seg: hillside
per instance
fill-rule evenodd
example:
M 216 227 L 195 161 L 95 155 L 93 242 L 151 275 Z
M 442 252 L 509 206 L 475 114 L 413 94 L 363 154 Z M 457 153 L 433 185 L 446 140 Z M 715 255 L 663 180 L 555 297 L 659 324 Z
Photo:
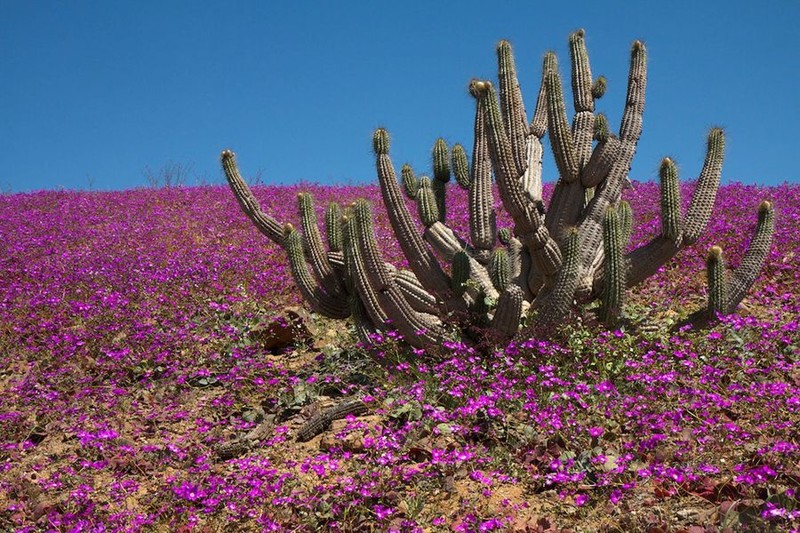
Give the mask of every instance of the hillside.
M 0 530 L 33 531 L 247 530 L 544 531 L 787 531 L 800 529 L 800 264 L 800 186 L 758 187 L 734 184 L 721 187 L 707 234 L 629 296 L 624 327 L 611 331 L 590 323 L 572 322 L 550 339 L 520 339 L 486 359 L 455 343 L 433 353 L 415 353 L 387 336 L 370 348 L 357 345 L 347 323 L 313 317 L 314 337 L 280 349 L 264 347 L 269 324 L 289 306 L 302 306 L 283 252 L 256 231 L 225 187 L 142 189 L 120 192 L 46 192 L 0 196 L 0 469 Z M 777 219 L 772 251 L 763 272 L 736 314 L 707 330 L 675 326 L 706 302 L 705 251 L 713 244 L 722 246 L 731 265 L 737 265 L 755 225 L 756 207 L 763 198 L 775 202 Z M 307 189 L 315 196 L 320 219 L 327 201 L 373 200 L 384 257 L 399 264 L 401 256 L 380 205 L 378 187 L 298 186 L 254 188 L 263 204 L 278 220 L 297 223 L 296 194 Z M 633 245 L 646 241 L 660 229 L 658 184 L 638 183 L 625 194 L 634 211 Z M 295 441 L 300 427 L 318 411 L 350 396 L 364 399 L 367 412 L 343 418 L 306 442 Z M 221 456 L 222 444 L 241 441 L 255 427 L 262 431 L 249 448 L 231 457 Z M 467 208 L 448 212 L 456 228 L 465 229 Z M 464 193 L 453 189 L 454 205 L 465 206 Z M 498 213 L 500 225 L 511 225 L 505 213 Z

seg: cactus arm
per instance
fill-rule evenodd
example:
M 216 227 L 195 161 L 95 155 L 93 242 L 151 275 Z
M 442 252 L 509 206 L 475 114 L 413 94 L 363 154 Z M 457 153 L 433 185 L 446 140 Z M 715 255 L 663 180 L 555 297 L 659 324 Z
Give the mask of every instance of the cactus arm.
M 603 238 L 605 262 L 604 267 L 604 285 L 601 312 L 601 320 L 611 326 L 615 326 L 622 314 L 626 285 L 626 268 L 623 253 L 626 242 L 623 214 L 620 209 L 612 208 L 608 210 L 603 226 L 604 232 Z
M 434 315 L 415 311 L 394 282 L 380 255 L 374 233 L 369 205 L 365 200 L 358 200 L 353 207 L 357 244 L 362 252 L 361 257 L 368 284 L 375 293 L 382 309 L 384 309 L 392 324 L 406 341 L 416 347 L 421 347 L 439 344 L 447 338 L 447 333 L 438 317 Z
M 463 249 L 456 252 L 453 256 L 451 263 L 451 287 L 454 293 L 458 295 L 463 295 L 467 289 L 467 282 L 470 278 L 470 266 L 469 257 L 464 249 Z
M 545 75 L 548 127 L 552 150 L 561 179 L 568 183 L 573 182 L 578 176 L 579 167 L 572 134 L 569 123 L 567 119 L 561 79 L 555 54 L 549 51 L 545 59 Z
M 621 143 L 618 137 L 610 134 L 607 139 L 601 140 L 593 150 L 588 162 L 581 172 L 581 185 L 585 188 L 590 188 L 598 186 L 601 182 L 607 178 L 615 161 L 620 157 L 621 151 Z
M 628 147 L 629 156 L 628 165 L 629 167 L 642 130 L 642 118 L 644 110 L 647 73 L 647 55 L 644 43 L 637 40 L 632 44 L 627 89 L 626 102 L 620 127 L 619 138 Z
M 342 215 L 340 205 L 335 202 L 330 202 L 326 209 L 325 216 L 325 226 L 329 252 L 340 252 L 342 249 L 342 223 L 341 219 Z
M 357 337 L 362 344 L 366 345 L 373 344 L 372 336 L 381 331 L 372 323 L 363 303 L 356 293 L 348 295 L 348 301 L 350 308 L 351 316 Z
M 715 201 L 718 188 L 720 182 L 721 168 L 724 155 L 724 132 L 718 128 L 712 128 L 708 136 L 706 154 L 702 170 L 698 179 L 691 203 L 683 224 L 683 240 L 685 244 L 690 245 L 695 243 L 705 228 L 711 215 Z
M 407 197 L 412 200 L 416 200 L 419 184 L 412 167 L 408 164 L 404 164 L 401 169 L 401 180 L 403 185 L 403 189 Z
M 548 61 L 547 56 L 545 56 L 540 84 L 533 116 L 530 125 L 530 133 L 535 137 L 539 139 L 543 138 L 546 132 L 548 123 L 546 80 L 547 71 L 546 66 Z
M 527 162 L 527 145 L 526 140 L 530 131 L 519 84 L 512 49 L 508 41 L 502 39 L 497 47 L 499 85 L 502 116 L 508 135 L 511 151 L 516 169 L 515 176 L 521 176 L 525 173 Z
M 585 43 L 585 33 L 582 28 L 569 36 L 570 53 L 572 68 L 572 89 L 576 112 L 594 111 L 594 103 L 592 75 Z
M 563 263 L 556 276 L 553 286 L 547 291 L 540 292 L 533 304 L 539 310 L 534 322 L 539 326 L 547 326 L 553 324 L 567 314 L 572 304 L 578 279 L 580 255 L 580 234 L 577 228 L 572 227 L 567 230 L 562 253 L 563 257 Z
M 571 75 L 575 115 L 573 123 L 573 136 L 578 166 L 582 168 L 588 160 L 592 150 L 592 142 L 594 135 L 594 100 L 591 68 L 585 42 L 585 32 L 581 29 L 571 34 L 569 39 L 572 77 Z
M 587 189 L 592 189 L 599 184 L 607 177 L 614 160 L 618 157 L 619 141 L 617 137 L 610 135 L 607 117 L 602 113 L 595 115 L 593 139 L 599 142 L 592 152 L 590 157 L 585 166 L 581 171 L 581 184 Z M 590 200 L 594 193 L 593 189 L 591 192 L 587 191 L 586 203 Z M 609 145 L 609 141 L 613 136 L 617 142 Z
M 438 218 L 441 222 L 445 222 L 446 218 L 446 185 L 450 180 L 451 175 L 450 171 L 449 156 L 449 150 L 444 139 L 439 138 L 435 142 L 433 150 L 433 164 L 434 178 L 431 184 L 435 197 L 436 205 L 438 209 Z
M 440 221 L 440 215 L 438 198 L 433 189 L 431 181 L 427 176 L 422 176 L 419 181 L 419 188 L 417 194 L 417 203 L 420 219 L 424 226 L 428 227 L 435 223 Z
M 350 311 L 346 298 L 332 296 L 328 294 L 316 283 L 308 269 L 305 259 L 301 235 L 288 223 L 285 232 L 284 242 L 294 279 L 305 300 L 309 302 L 315 311 L 328 317 L 341 319 L 349 317 Z
M 626 255 L 628 261 L 630 265 L 626 283 L 629 288 L 635 286 L 656 273 L 661 266 L 662 266 L 680 250 L 680 245 L 671 240 L 661 236 L 657 236 L 649 242 Z
M 385 263 L 388 269 L 393 281 L 414 310 L 433 314 L 437 314 L 440 309 L 439 305 L 435 297 L 426 291 L 414 274 L 410 270 L 398 269 L 389 263 Z
M 221 162 L 228 183 L 242 210 L 254 224 L 258 230 L 279 246 L 283 247 L 283 226 L 274 218 L 264 213 L 254 195 L 241 176 L 236 163 L 235 154 L 229 150 L 224 150 L 221 155 Z
M 622 189 L 627 180 L 629 170 L 641 132 L 644 107 L 647 71 L 647 60 L 646 49 L 642 41 L 636 41 L 632 44 L 629 70 L 626 101 L 619 133 L 620 151 L 606 178 L 597 188 L 593 197 L 587 206 L 578 225 L 583 235 L 582 267 L 587 273 L 582 279 L 591 280 L 594 273 L 591 272 L 591 265 L 597 264 L 597 254 L 602 252 L 602 223 L 608 208 L 617 204 L 621 196 Z M 659 248 L 658 260 L 665 252 L 670 246 L 653 244 L 654 248 Z M 649 270 L 644 267 L 642 271 Z
M 472 86 L 474 95 L 476 94 L 486 102 L 486 119 L 489 132 L 489 147 L 502 201 L 515 223 L 515 231 L 519 238 L 528 248 L 532 256 L 532 262 L 537 270 L 548 277 L 557 271 L 561 264 L 561 255 L 558 245 L 552 238 L 545 227 L 542 215 L 532 201 L 526 197 L 517 176 L 513 175 L 514 167 L 507 135 L 503 127 L 495 92 L 490 82 L 473 82 Z
M 506 248 L 497 248 L 492 253 L 489 265 L 489 270 L 490 278 L 494 287 L 500 292 L 504 291 L 510 284 L 511 272 L 509 254 Z
M 352 282 L 356 292 L 371 323 L 378 329 L 384 329 L 389 318 L 386 312 L 381 306 L 376 292 L 369 283 L 368 276 L 363 257 L 362 250 L 358 242 L 357 223 L 350 212 L 345 218 L 343 225 L 343 240 L 348 277 Z
M 528 289 L 527 283 L 530 267 L 530 257 L 526 250 L 518 239 L 514 238 L 510 238 L 506 244 L 509 260 L 509 273 L 511 283 L 516 284 L 522 287 L 524 291 L 526 301 L 532 300 L 532 294 Z
M 758 212 L 758 220 L 755 232 L 747 251 L 741 261 L 739 266 L 734 270 L 731 282 L 731 287 L 728 293 L 727 312 L 732 313 L 744 297 L 758 275 L 769 252 L 774 231 L 774 209 L 772 203 L 768 201 L 761 201 Z
M 681 200 L 680 187 L 677 168 L 671 158 L 663 158 L 659 171 L 660 179 L 661 203 L 661 215 L 662 235 L 666 238 L 677 243 L 681 236 L 682 227 Z
M 494 332 L 503 338 L 510 338 L 514 336 L 518 330 L 523 310 L 524 295 L 522 289 L 516 285 L 510 285 L 500 294 L 494 316 L 491 322 L 491 327 Z
M 319 280 L 324 290 L 332 296 L 343 297 L 343 289 L 329 261 L 323 245 L 314 210 L 313 199 L 309 193 L 298 193 L 298 207 L 302 225 L 304 248 L 307 252 L 307 256 L 316 276 Z
M 634 286 L 653 274 L 682 248 L 695 242 L 709 220 L 719 183 L 724 137 L 722 131 L 715 128 L 709 133 L 707 151 L 703 168 L 692 198 L 689 210 L 682 223 L 680 233 L 676 236 L 675 225 L 680 218 L 677 176 L 677 171 L 671 159 L 665 158 L 662 162 L 660 171 L 662 200 L 662 234 L 640 248 L 628 254 L 631 266 L 628 276 L 628 287 Z
M 708 299 L 707 316 L 711 319 L 715 318 L 717 314 L 727 314 L 728 308 L 728 291 L 729 285 L 726 279 L 725 264 L 722 248 L 718 246 L 713 246 L 709 249 L 706 260 L 708 287 Z
M 546 132 L 547 124 L 546 91 L 544 76 L 543 72 L 533 117 L 530 126 L 530 134 L 527 140 L 527 163 L 526 170 L 521 179 L 523 188 L 534 203 L 542 203 L 542 167 L 543 151 L 542 139 Z
M 527 141 L 527 150 L 526 154 L 527 160 L 527 168 L 520 181 L 523 189 L 528 197 L 535 203 L 541 204 L 543 195 L 542 178 L 543 157 L 544 149 L 540 138 L 530 134 Z
M 555 56 L 546 59 L 548 103 L 549 128 L 552 148 L 561 177 L 556 186 L 550 206 L 549 215 L 546 221 L 548 229 L 557 241 L 562 241 L 564 229 L 576 225 L 584 206 L 586 194 L 583 184 L 577 179 L 592 154 L 592 142 L 594 135 L 594 103 L 592 93 L 591 71 L 583 33 L 581 29 L 569 36 L 574 114 L 571 131 L 567 120 L 562 85 Z
M 465 190 L 469 190 L 471 181 L 469 164 L 466 152 L 463 145 L 457 143 L 453 147 L 451 154 L 451 165 L 453 173 L 459 186 Z
M 525 220 L 528 201 L 518 181 L 519 176 L 514 160 L 512 147 L 502 118 L 495 88 L 489 81 L 473 81 L 470 87 L 471 93 L 484 102 L 486 125 L 488 132 L 488 145 L 494 171 L 502 201 L 507 210 L 517 225 L 531 225 Z
M 457 236 L 449 227 L 438 221 L 426 229 L 424 234 L 427 241 L 448 261 L 452 261 L 455 254 L 463 250 L 469 255 L 470 273 L 471 279 L 478 283 L 487 296 L 493 298 L 497 298 L 497 292 L 493 286 L 488 272 L 484 266 L 473 257 L 472 251 L 465 241 Z
M 389 156 L 389 136 L 385 129 L 380 128 L 374 133 L 373 144 L 375 150 L 377 171 L 384 203 L 391 224 L 403 252 L 409 263 L 411 269 L 427 290 L 438 298 L 445 300 L 449 299 L 449 280 L 434 256 L 419 234 L 415 223 L 408 209 L 397 181 L 393 165 Z
M 471 174 L 468 196 L 470 218 L 470 235 L 472 244 L 478 251 L 487 255 L 494 245 L 496 234 L 496 219 L 493 207 L 492 178 L 491 162 L 488 145 L 488 134 L 485 118 L 485 102 L 479 97 L 476 101 L 476 111 L 474 125 L 474 139 Z
M 623 200 L 619 204 L 618 209 L 621 219 L 622 231 L 623 251 L 627 247 L 632 233 L 633 217 L 633 212 L 629 203 Z

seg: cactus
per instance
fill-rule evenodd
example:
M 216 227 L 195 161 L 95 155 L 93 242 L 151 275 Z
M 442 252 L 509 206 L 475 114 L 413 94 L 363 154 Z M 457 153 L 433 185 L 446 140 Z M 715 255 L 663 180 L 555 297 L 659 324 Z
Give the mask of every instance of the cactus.
M 725 262 L 723 256 L 723 250 L 718 246 L 712 246 L 709 250 L 706 262 L 709 288 L 708 317 L 713 319 L 716 314 L 731 314 L 739 304 L 759 273 L 768 254 L 774 229 L 774 209 L 771 202 L 762 200 L 758 210 L 758 219 L 755 234 L 745 255 L 742 259 L 740 265 L 728 277 L 725 268 Z
M 401 169 L 401 178 L 405 193 L 408 198 L 412 200 L 416 200 L 419 187 L 419 183 L 415 174 L 411 166 L 405 163 Z
M 601 319 L 609 325 L 616 325 L 621 316 L 624 300 L 626 272 L 623 254 L 628 237 L 626 230 L 625 211 L 622 207 L 618 208 L 610 207 L 606 215 L 603 228 L 603 237 L 605 261 L 603 274 L 604 278 L 604 293 L 602 298 Z
M 498 83 L 473 79 L 467 87 L 475 100 L 474 137 L 470 158 L 460 143 L 451 149 L 439 138 L 432 149 L 432 178 L 417 178 L 409 165 L 402 166 L 400 186 L 391 158 L 389 133 L 382 127 L 374 132 L 373 141 L 377 175 L 388 218 L 410 270 L 400 270 L 382 260 L 373 232 L 371 206 L 362 199 L 344 211 L 334 203 L 325 211 L 326 251 L 317 225 L 311 195 L 298 195 L 303 234 L 267 215 L 241 177 L 232 151 L 222 152 L 222 167 L 242 210 L 262 233 L 286 250 L 298 289 L 316 312 L 335 318 L 350 317 L 362 341 L 372 333 L 394 327 L 412 346 L 428 348 L 459 336 L 460 341 L 483 347 L 485 338 L 503 341 L 536 328 L 553 327 L 576 307 L 600 299 L 599 316 L 611 326 L 623 319 L 624 293 L 656 272 L 680 250 L 696 242 L 710 220 L 720 180 L 725 141 L 722 129 L 714 128 L 708 133 L 706 157 L 686 214 L 682 213 L 677 167 L 669 157 L 661 162 L 661 233 L 634 250 L 627 250 L 634 215 L 622 195 L 642 128 L 647 74 L 647 50 L 640 40 L 631 46 L 626 98 L 619 127 L 614 131 L 605 115 L 595 112 L 595 103 L 608 89 L 604 76 L 593 79 L 583 30 L 569 35 L 569 45 L 573 116 L 570 122 L 556 53 L 546 53 L 532 119 L 528 121 L 510 42 L 502 41 L 497 45 Z M 756 232 L 738 268 L 727 272 L 720 247 L 712 247 L 708 254 L 709 305 L 700 314 L 707 317 L 733 313 L 756 278 L 768 254 L 774 229 L 774 207 L 765 200 L 759 207 Z M 469 235 L 461 236 L 447 224 L 445 191 L 452 174 L 461 188 L 468 189 Z M 547 208 L 542 199 L 543 135 L 548 134 L 559 177 Z M 496 229 L 492 177 L 500 200 L 513 221 L 513 228 Z M 415 200 L 424 231 L 420 232 L 405 199 Z M 490 331 L 481 331 L 475 324 L 487 325 Z

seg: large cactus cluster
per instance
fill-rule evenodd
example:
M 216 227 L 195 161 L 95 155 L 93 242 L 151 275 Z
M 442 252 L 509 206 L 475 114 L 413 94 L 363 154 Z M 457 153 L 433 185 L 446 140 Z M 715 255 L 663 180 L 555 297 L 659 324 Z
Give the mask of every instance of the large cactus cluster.
M 569 36 L 574 117 L 568 122 L 561 77 L 554 52 L 545 54 L 541 83 L 532 120 L 526 114 L 510 44 L 504 40 L 498 44 L 499 84 L 473 79 L 468 88 L 476 103 L 471 162 L 461 144 L 450 148 L 438 139 L 433 149 L 433 177 L 417 177 L 410 166 L 403 165 L 399 182 L 390 156 L 389 135 L 383 128 L 374 132 L 373 145 L 382 196 L 391 225 L 408 263 L 408 269 L 397 268 L 383 260 L 375 238 L 370 204 L 363 199 L 345 207 L 330 203 L 325 216 L 326 247 L 316 219 L 310 194 L 298 195 L 302 232 L 267 215 L 241 177 L 232 151 L 222 152 L 222 164 L 229 183 L 242 208 L 261 232 L 286 250 L 297 286 L 315 311 L 331 318 L 352 318 L 362 338 L 390 327 L 399 332 L 410 345 L 425 347 L 456 339 L 471 343 L 487 335 L 507 340 L 527 328 L 547 327 L 564 318 L 574 305 L 600 299 L 599 317 L 611 325 L 622 317 L 625 291 L 653 274 L 682 248 L 697 241 L 709 221 L 719 184 L 724 147 L 724 133 L 715 127 L 708 135 L 706 156 L 688 211 L 683 215 L 676 165 L 667 157 L 661 163 L 661 233 L 644 246 L 627 251 L 633 215 L 622 194 L 641 132 L 646 82 L 646 49 L 640 40 L 632 44 L 625 105 L 618 133 L 611 132 L 606 116 L 595 112 L 595 103 L 606 91 L 605 77 L 593 79 L 582 29 Z M 756 233 L 739 268 L 727 273 L 719 247 L 712 247 L 708 255 L 709 291 L 708 317 L 733 312 L 758 274 L 770 247 L 773 228 L 773 206 L 765 200 L 760 206 Z M 469 235 L 459 235 L 448 225 L 446 193 L 451 176 L 469 193 Z M 547 208 L 542 199 L 543 137 L 548 132 L 559 177 Z M 493 179 L 503 205 L 513 221 L 513 230 L 496 228 Z M 408 206 L 415 204 L 425 231 L 421 231 Z

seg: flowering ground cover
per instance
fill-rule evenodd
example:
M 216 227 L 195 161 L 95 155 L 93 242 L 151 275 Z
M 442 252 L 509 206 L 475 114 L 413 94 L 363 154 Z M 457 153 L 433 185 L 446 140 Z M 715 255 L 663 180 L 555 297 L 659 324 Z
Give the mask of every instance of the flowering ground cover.
M 265 350 L 257 332 L 288 305 L 301 305 L 282 251 L 255 231 L 225 187 L 94 192 L 44 192 L 0 197 L 0 530 L 29 531 L 258 530 L 531 531 L 787 531 L 800 528 L 800 364 L 799 304 L 800 186 L 761 188 L 736 184 L 722 187 L 707 235 L 628 296 L 627 321 L 619 330 L 607 331 L 581 315 L 548 339 L 521 339 L 485 358 L 456 343 L 428 353 L 411 351 L 388 334 L 369 349 L 357 345 L 346 323 L 316 319 L 316 338 L 284 350 Z M 682 319 L 705 303 L 704 251 L 713 243 L 723 246 L 730 264 L 736 265 L 748 242 L 760 199 L 773 200 L 778 211 L 774 245 L 764 271 L 737 314 L 706 330 L 680 326 Z M 376 226 L 388 260 L 401 261 L 375 188 L 299 186 L 254 189 L 266 209 L 280 220 L 297 223 L 295 194 L 309 189 L 318 202 L 320 219 L 326 202 L 368 197 L 376 204 Z M 305 443 L 294 440 L 299 427 L 321 405 L 352 395 L 365 399 L 368 414 L 335 421 L 329 430 Z M 634 210 L 634 245 L 659 232 L 658 185 L 640 182 L 626 194 Z M 266 421 L 275 421 L 265 438 L 238 456 L 223 459 L 215 451 Z M 457 226 L 466 227 L 466 207 L 449 211 Z

